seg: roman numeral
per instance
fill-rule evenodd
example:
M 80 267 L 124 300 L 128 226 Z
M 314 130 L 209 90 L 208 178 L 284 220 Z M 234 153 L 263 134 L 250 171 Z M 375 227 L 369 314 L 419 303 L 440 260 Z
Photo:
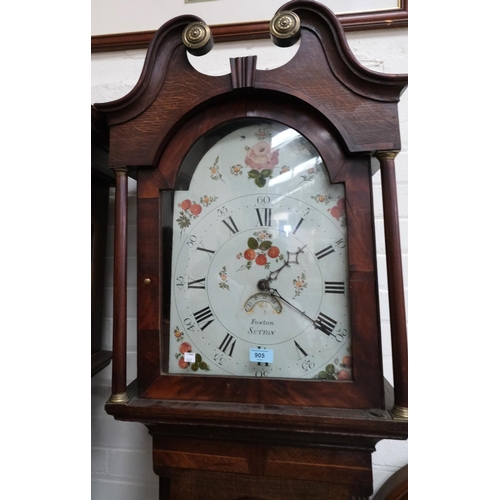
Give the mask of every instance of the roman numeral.
M 271 209 L 269 208 L 256 208 L 258 218 L 260 227 L 261 226 L 265 226 L 270 227 L 271 225 Z
M 345 294 L 345 284 L 344 282 L 340 282 L 326 281 L 325 284 L 325 293 Z
M 320 330 L 328 336 L 332 335 L 337 323 L 338 322 L 324 314 L 320 312 L 314 324 L 315 328 Z
M 320 251 L 315 254 L 318 260 L 334 252 L 336 252 L 335 251 L 331 245 L 327 247 Z
M 195 315 L 194 316 L 194 317 L 200 328 L 203 330 L 212 323 L 214 319 L 213 314 L 209 307 L 210 306 L 208 306 L 193 314 Z M 205 323 L 202 325 L 203 321 Z
M 205 289 L 205 278 L 201 278 L 201 279 L 190 281 L 188 281 L 188 290 L 189 288 L 194 289 Z
M 299 360 L 303 357 L 307 357 L 308 355 L 308 354 L 294 339 L 294 343 L 297 351 L 298 358 Z M 302 357 L 301 355 L 302 353 Z
M 228 228 L 232 233 L 233 234 L 237 233 L 239 231 L 231 216 L 226 219 L 222 220 L 222 221 Z
M 220 346 L 219 347 L 220 350 L 231 357 L 233 353 L 236 340 L 230 333 L 227 333 Z
M 292 234 L 295 234 L 301 225 L 304 220 L 304 218 L 301 218 L 298 223 L 295 227 L 292 232 Z

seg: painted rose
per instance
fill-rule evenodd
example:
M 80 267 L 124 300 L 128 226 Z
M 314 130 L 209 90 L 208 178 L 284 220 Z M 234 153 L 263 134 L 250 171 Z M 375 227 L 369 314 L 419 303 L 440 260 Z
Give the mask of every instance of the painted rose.
M 278 163 L 278 151 L 272 152 L 269 144 L 264 141 L 260 141 L 249 150 L 245 159 L 245 164 L 258 171 L 266 169 L 272 170 Z

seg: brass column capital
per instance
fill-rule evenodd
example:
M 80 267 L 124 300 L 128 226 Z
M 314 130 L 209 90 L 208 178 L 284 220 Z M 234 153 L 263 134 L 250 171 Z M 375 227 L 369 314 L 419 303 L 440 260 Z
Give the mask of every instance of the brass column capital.
M 387 151 L 378 151 L 375 153 L 375 157 L 380 161 L 387 160 L 394 160 L 400 151 L 398 150 L 389 150 Z
M 127 175 L 129 170 L 128 169 L 127 167 L 123 166 L 122 167 L 118 167 L 114 168 L 113 169 L 114 172 L 116 177 L 123 176 Z

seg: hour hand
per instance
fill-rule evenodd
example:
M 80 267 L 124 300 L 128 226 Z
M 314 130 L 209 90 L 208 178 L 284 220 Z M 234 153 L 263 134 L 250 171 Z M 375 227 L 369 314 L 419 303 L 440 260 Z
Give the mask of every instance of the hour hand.
M 291 252 L 287 251 L 287 258 L 282 266 L 276 270 L 271 271 L 267 279 L 269 283 L 270 282 L 276 280 L 279 274 L 284 267 L 289 267 L 290 264 L 299 264 L 298 259 L 298 255 L 304 251 L 304 249 L 307 245 L 302 246 L 304 247 L 298 248 L 297 252 Z
M 271 271 L 267 279 L 268 283 L 269 282 L 276 280 L 281 270 L 285 267 L 289 265 L 287 260 L 285 263 L 279 268 L 277 270 Z

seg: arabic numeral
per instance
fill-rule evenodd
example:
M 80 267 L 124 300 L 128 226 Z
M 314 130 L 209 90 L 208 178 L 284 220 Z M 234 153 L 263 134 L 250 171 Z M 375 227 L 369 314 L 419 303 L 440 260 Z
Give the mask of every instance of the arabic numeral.
M 341 331 L 337 331 L 332 334 L 332 337 L 338 342 L 343 342 L 347 336 L 347 331 L 348 330 L 344 329 Z
M 218 354 L 218 353 L 214 355 L 214 362 L 218 364 L 220 366 L 222 366 L 226 360 L 226 359 L 223 354 Z
M 346 247 L 346 241 L 342 238 L 335 242 L 336 247 L 340 248 L 342 249 Z
M 183 289 L 185 281 L 183 276 L 178 276 L 176 279 L 176 285 L 179 289 Z
M 315 363 L 311 360 L 307 360 L 302 363 L 302 367 L 306 372 L 315 368 Z
M 228 211 L 227 207 L 223 206 L 221 208 L 217 209 L 217 215 L 218 217 L 222 217 L 226 215 L 228 212 Z
M 192 248 L 196 244 L 197 238 L 195 235 L 191 235 L 187 241 L 186 243 L 189 248 Z
M 271 201 L 269 196 L 260 196 L 258 197 L 257 198 L 257 204 L 269 204 L 270 202 Z
M 185 318 L 183 322 L 184 322 L 184 324 L 188 330 L 193 331 L 195 326 L 191 318 L 187 317 L 189 318 Z

